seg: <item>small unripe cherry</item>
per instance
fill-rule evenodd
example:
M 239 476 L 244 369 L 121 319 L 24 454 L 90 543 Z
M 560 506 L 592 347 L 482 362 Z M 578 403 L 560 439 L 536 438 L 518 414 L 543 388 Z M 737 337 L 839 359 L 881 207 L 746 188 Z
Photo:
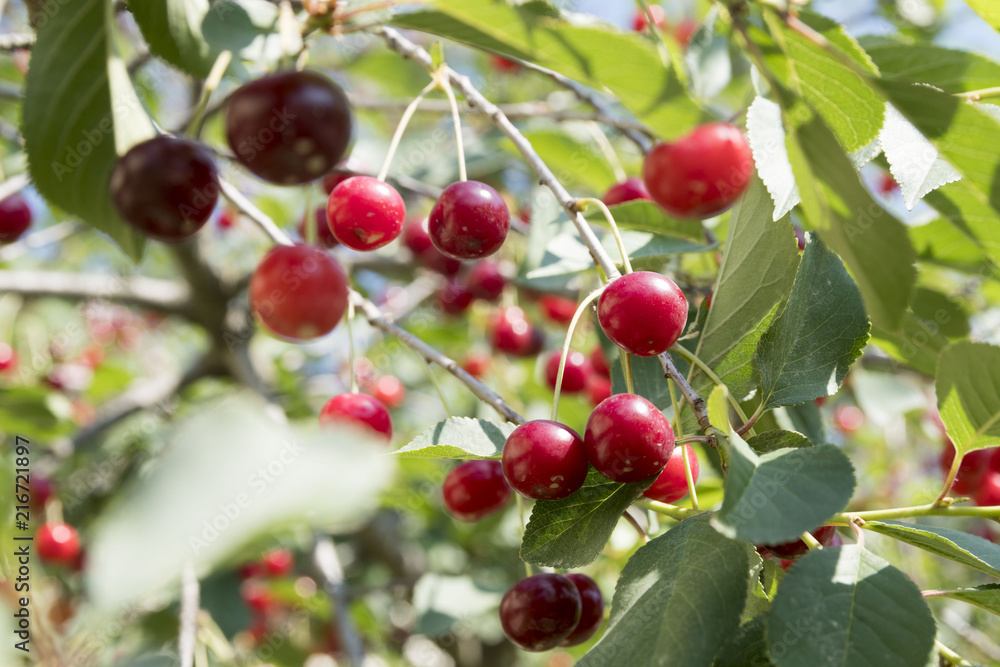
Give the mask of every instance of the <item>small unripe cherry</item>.
M 593 372 L 589 361 L 586 356 L 579 352 L 571 350 L 567 356 L 562 381 L 561 391 L 565 393 L 575 393 L 585 390 L 587 379 Z M 550 388 L 555 389 L 558 378 L 558 372 L 561 356 L 561 351 L 557 350 L 550 353 L 546 361 L 545 372 L 546 380 Z
M 376 434 L 387 441 L 392 438 L 392 424 L 391 417 L 385 405 L 374 397 L 358 393 L 343 393 L 329 399 L 320 412 L 319 421 L 322 426 L 329 427 L 346 424 L 359 426 Z
M 522 580 L 506 592 L 501 601 L 499 609 L 501 624 L 505 634 L 514 644 L 527 651 L 539 652 L 551 649 L 570 636 L 579 623 L 582 615 L 582 601 L 576 585 L 562 574 L 542 573 Z
M 512 488 L 523 496 L 534 499 L 554 500 L 564 498 L 576 492 L 584 483 L 589 467 L 584 443 L 577 433 L 565 425 L 550 420 L 535 420 L 518 426 L 508 437 L 504 445 L 501 458 L 504 477 Z
M 612 206 L 636 200 L 652 200 L 644 182 L 639 178 L 633 177 L 612 186 L 605 194 L 602 200 L 606 206 Z
M 330 229 L 340 243 L 355 250 L 370 251 L 385 246 L 400 235 L 405 217 L 405 205 L 401 196 L 391 185 L 368 176 L 354 176 L 343 181 L 334 188 L 327 202 L 327 218 Z
M 603 621 L 604 605 L 603 596 L 597 584 L 592 578 L 580 573 L 572 573 L 565 575 L 576 587 L 581 597 L 582 606 L 580 620 L 570 635 L 560 642 L 559 646 L 566 647 L 578 645 L 590 638 L 597 630 Z
M 597 313 L 601 328 L 612 341 L 627 352 L 639 356 L 654 356 L 666 351 L 678 340 L 687 322 L 688 304 L 680 288 L 670 279 L 657 273 L 645 271 L 638 271 L 621 276 L 608 284 L 598 301 Z
M 654 405 L 644 398 L 633 394 L 615 394 L 596 406 L 588 419 L 585 431 L 585 442 L 588 458 L 596 470 L 613 481 L 624 483 L 641 481 L 659 473 L 666 464 L 674 447 L 674 435 L 668 420 Z
M 686 448 L 691 472 L 692 482 L 697 483 L 699 472 L 699 464 L 696 454 L 690 444 L 686 444 L 682 447 L 675 447 L 670 456 L 666 465 L 654 482 L 643 494 L 647 498 L 666 503 L 672 503 L 684 497 L 689 492 L 684 461 L 684 452 Z
M 464 462 L 449 472 L 441 488 L 446 509 L 457 519 L 469 522 L 478 521 L 503 509 L 511 497 L 511 490 L 504 477 L 500 461 L 492 460 L 473 460 Z
M 461 181 L 452 184 L 443 191 L 428 217 L 428 230 L 434 246 L 447 256 L 461 260 L 481 259 L 495 253 L 505 241 L 510 228 L 509 210 L 502 197 L 491 186 L 475 181 Z
M 79 536 L 75 528 L 65 523 L 54 522 L 41 524 L 35 536 L 36 550 L 42 562 L 61 565 L 72 565 L 81 552 L 81 544 Z

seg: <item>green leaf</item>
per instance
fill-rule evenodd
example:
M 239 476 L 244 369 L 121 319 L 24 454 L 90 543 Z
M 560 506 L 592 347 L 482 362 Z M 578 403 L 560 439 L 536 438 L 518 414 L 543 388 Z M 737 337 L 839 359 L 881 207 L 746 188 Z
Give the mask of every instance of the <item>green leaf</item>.
M 757 455 L 737 433 L 731 432 L 729 439 L 729 468 L 722 508 L 712 518 L 712 525 L 728 537 L 748 540 L 757 544 L 780 544 L 797 538 L 801 533 L 815 529 L 845 507 L 855 488 L 854 470 L 849 459 L 837 446 L 829 445 L 781 449 L 762 455 Z
M 392 24 L 441 36 L 477 48 L 535 63 L 597 88 L 606 87 L 628 109 L 651 128 L 668 139 L 674 139 L 686 133 L 700 119 L 700 110 L 688 96 L 672 68 L 664 66 L 657 48 L 651 41 L 640 35 L 623 33 L 606 28 L 576 25 L 557 17 L 556 10 L 546 3 L 536 2 L 516 5 L 490 0 L 436 0 L 430 4 L 435 10 L 398 14 L 393 17 Z
M 948 340 L 938 329 L 934 322 L 926 320 L 909 311 L 905 314 L 901 329 L 897 331 L 891 331 L 872 325 L 872 340 L 893 360 L 911 367 L 929 376 L 933 376 L 936 372 L 939 354 L 948 344 Z
M 821 443 L 827 441 L 821 413 L 815 402 L 808 402 L 798 406 L 788 406 L 774 410 L 776 420 L 781 428 L 802 433 L 811 443 Z
M 816 44 L 797 32 L 786 27 L 782 21 L 770 12 L 765 12 L 765 18 L 771 31 L 771 38 L 759 39 L 768 66 L 784 85 L 799 94 L 814 108 L 833 131 L 845 151 L 857 151 L 875 139 L 883 123 L 883 102 L 879 95 L 860 74 L 843 63 L 838 56 Z M 830 39 L 836 39 L 841 44 L 831 47 L 852 58 L 864 69 L 873 70 L 862 50 L 834 21 L 804 11 L 800 17 Z
M 877 556 L 854 545 L 813 551 L 798 560 L 781 583 L 767 623 L 767 638 L 771 659 L 777 667 L 842 667 L 846 665 L 877 665 L 881 667 L 923 667 L 928 664 L 936 632 L 935 622 L 917 587 L 908 576 Z
M 749 622 L 741 626 L 737 634 L 725 644 L 713 663 L 713 667 L 768 667 L 772 665 L 767 650 L 766 633 L 767 615 L 759 615 Z
M 535 502 L 523 536 L 520 555 L 523 560 L 541 566 L 567 569 L 584 566 L 595 560 L 604 548 L 622 514 L 642 493 L 654 479 L 628 484 L 615 483 L 591 468 L 582 489 L 567 498 L 560 500 Z
M 963 453 L 988 447 L 1000 445 L 1000 347 L 987 344 L 962 341 L 949 346 L 940 356 L 935 384 L 940 416 L 958 452 Z
M 924 225 L 909 228 L 909 232 L 920 261 L 956 269 L 968 273 L 983 273 L 984 278 L 995 273 L 995 268 L 989 265 L 990 261 L 972 231 L 958 227 L 945 218 L 941 218 Z M 927 203 L 933 205 L 935 197 L 939 206 L 943 200 L 950 202 L 948 196 L 936 191 L 927 197 Z M 957 209 L 952 209 L 960 221 L 967 221 Z M 998 243 L 995 249 L 1000 252 L 1000 233 L 998 233 Z M 994 223 L 1000 229 L 1000 216 Z
M 600 152 L 589 137 L 583 140 L 573 136 L 562 128 L 525 130 L 523 134 L 544 162 L 550 165 L 558 165 L 561 169 L 560 178 L 565 178 L 566 183 L 578 185 L 597 193 L 601 194 L 616 181 L 615 174 L 607 160 Z M 517 157 L 521 154 L 509 139 L 501 144 L 506 151 Z
M 781 109 L 779 105 L 765 98 L 757 96 L 748 109 L 746 122 L 748 139 L 754 156 L 756 168 L 775 204 L 773 217 L 776 221 L 789 213 L 801 200 L 789 159 L 788 152 L 785 142 L 786 135 L 782 119 Z
M 40 387 L 26 387 L 16 388 L 8 387 L 0 391 L 0 431 L 10 436 L 21 435 L 34 439 L 52 437 L 65 433 L 72 425 L 64 422 L 54 407 L 51 393 Z
M 129 0 L 128 5 L 152 53 L 178 68 L 200 78 L 207 77 L 212 65 L 209 46 L 201 36 L 201 24 L 210 9 L 209 0 Z
M 453 630 L 456 625 L 469 623 L 472 619 L 494 614 L 506 589 L 480 583 L 467 576 L 451 576 L 433 573 L 425 573 L 417 580 L 413 590 L 413 605 L 417 620 L 416 633 L 433 637 L 443 635 Z
M 506 439 L 517 426 L 511 423 L 498 423 L 486 420 L 461 417 L 453 417 L 438 423 L 426 430 L 406 445 L 394 453 L 399 456 L 413 458 L 474 459 L 499 459 Z
M 759 434 L 746 440 L 746 444 L 757 454 L 762 455 L 781 449 L 809 447 L 813 444 L 802 434 L 794 431 L 778 430 L 771 430 Z
M 968 317 L 960 304 L 942 292 L 919 286 L 915 291 L 911 304 L 914 313 L 932 324 L 941 333 L 949 338 L 966 338 L 970 332 Z
M 714 386 L 706 400 L 706 407 L 709 417 L 710 423 L 721 429 L 728 429 L 730 426 L 730 405 L 725 386 Z
M 612 603 L 609 625 L 603 637 L 578 663 L 579 667 L 682 665 L 686 667 L 707 667 L 711 665 L 720 645 L 736 633 L 746 598 L 750 545 L 727 539 L 712 529 L 704 517 L 695 517 L 685 521 L 640 548 L 629 560 L 622 570 Z
M 661 208 L 651 201 L 635 200 L 609 207 L 619 229 L 649 232 L 689 240 L 705 246 L 704 228 L 696 221 L 675 219 L 671 217 Z M 603 213 L 595 207 L 590 207 L 585 216 L 588 221 L 606 226 L 606 219 Z
M 107 38 L 105 32 L 105 0 L 83 0 L 61 6 L 39 28 L 26 81 L 21 127 L 29 162 L 29 172 L 37 191 L 52 204 L 81 219 L 109 236 L 130 257 L 137 263 L 143 255 L 144 238 L 118 217 L 110 199 L 108 187 L 111 172 L 118 157 L 115 146 L 115 122 L 107 62 Z M 127 116 L 135 122 L 141 122 L 146 111 L 136 105 Z
M 818 211 L 805 209 L 807 216 L 826 244 L 844 260 L 864 297 L 865 309 L 873 323 L 893 331 L 901 325 L 916 277 L 915 261 L 916 257 L 905 226 L 880 206 L 862 184 L 856 170 L 840 148 L 830 130 L 816 117 L 796 128 L 793 139 L 800 147 L 807 164 L 792 160 L 798 183 L 811 182 L 817 187 L 821 205 Z
M 378 497 L 393 479 L 394 461 L 371 433 L 343 426 L 335 435 L 321 429 L 294 427 L 271 418 L 265 405 L 257 398 L 238 394 L 203 407 L 176 424 L 155 466 L 118 493 L 117 502 L 105 511 L 89 535 L 86 580 L 89 597 L 101 609 L 114 611 L 133 599 L 175 590 L 186 562 L 204 574 L 220 564 L 245 556 L 247 544 L 278 531 L 355 531 L 378 507 Z
M 773 202 L 759 178 L 755 176 L 731 214 L 722 262 L 705 324 L 697 341 L 696 353 L 725 383 L 734 397 L 741 401 L 755 386 L 753 356 L 759 339 L 775 314 L 777 307 L 787 296 L 792 286 L 799 257 L 793 228 L 787 216 L 777 221 L 772 220 Z M 714 381 L 696 368 L 690 377 L 692 386 L 701 396 L 708 393 Z
M 1000 616 L 1000 584 L 987 584 L 971 588 L 942 591 L 927 599 L 934 599 L 940 597 L 947 597 L 975 605 Z
M 867 521 L 864 528 L 885 535 L 962 564 L 995 577 L 1000 577 L 1000 546 L 975 535 L 955 530 L 933 526 L 905 523 L 893 520 Z
M 771 602 L 764 588 L 761 577 L 763 566 L 763 558 L 755 548 L 750 554 L 750 567 L 749 571 L 747 596 L 744 609 L 741 615 L 741 623 L 747 623 L 770 610 Z
M 990 257 L 994 263 L 1000 258 L 1000 215 L 990 202 L 983 200 L 981 195 L 967 179 L 946 185 L 926 195 L 924 201 L 936 210 L 967 237 L 974 240 Z M 977 273 L 982 271 L 984 262 L 978 262 L 971 270 Z M 944 243 L 947 237 L 936 237 L 937 242 Z M 914 229 L 913 233 L 916 237 L 919 233 Z M 988 267 L 992 273 L 994 268 Z M 963 256 L 969 253 L 965 251 Z
M 645 398 L 662 410 L 671 404 L 668 382 L 665 377 L 663 367 L 658 357 L 645 357 L 631 356 L 631 364 L 634 393 Z M 628 393 L 620 358 L 616 353 L 611 362 L 612 394 Z M 683 400 L 678 394 L 678 401 Z
M 722 92 L 730 82 L 732 77 L 732 65 L 729 47 L 729 41 L 725 35 L 717 32 L 716 28 L 720 26 L 718 6 L 713 5 L 684 51 L 684 59 L 691 85 L 692 94 L 699 99 L 708 100 Z
M 944 185 L 961 179 L 961 174 L 950 164 L 940 157 L 938 150 L 908 121 L 891 105 L 887 105 L 885 123 L 880 134 L 880 145 L 890 166 L 893 177 L 900 186 L 906 208 L 911 211 L 918 201 L 932 191 Z
M 966 0 L 966 3 L 975 11 L 995 30 L 1000 31 L 1000 8 L 991 0 Z
M 878 67 L 883 79 L 929 84 L 950 93 L 968 92 L 993 87 L 1000 78 L 1000 64 L 986 57 L 971 52 L 949 49 L 927 43 L 909 44 L 896 40 L 879 37 L 877 42 L 871 44 L 865 43 L 866 51 Z
M 815 236 L 810 235 L 786 306 L 760 339 L 755 357 L 760 372 L 764 409 L 785 405 L 794 405 L 837 392 L 853 361 L 859 357 L 868 339 L 870 327 L 860 293 L 838 257 L 827 249 Z

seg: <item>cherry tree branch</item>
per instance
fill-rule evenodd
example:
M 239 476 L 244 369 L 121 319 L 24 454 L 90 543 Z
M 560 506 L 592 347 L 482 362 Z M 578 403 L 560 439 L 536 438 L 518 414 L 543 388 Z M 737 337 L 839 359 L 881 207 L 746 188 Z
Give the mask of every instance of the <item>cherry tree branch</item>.
M 356 667 L 361 667 L 364 661 L 364 648 L 360 637 L 350 617 L 350 609 L 343 571 L 333 541 L 328 537 L 317 537 L 312 550 L 313 561 L 320 576 L 323 587 L 330 598 L 334 609 L 334 613 L 340 636 L 351 663 Z
M 663 352 L 659 357 L 666 377 L 674 382 L 685 399 L 691 407 L 702 430 L 706 433 L 711 433 L 713 429 L 709 419 L 706 403 L 692 388 L 684 376 L 677 368 L 668 352 Z

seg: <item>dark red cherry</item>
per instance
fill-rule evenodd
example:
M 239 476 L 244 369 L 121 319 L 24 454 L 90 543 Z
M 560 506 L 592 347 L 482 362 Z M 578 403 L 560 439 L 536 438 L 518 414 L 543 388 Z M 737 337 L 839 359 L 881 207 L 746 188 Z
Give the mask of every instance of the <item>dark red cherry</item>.
M 178 242 L 191 236 L 203 226 L 214 210 L 219 194 L 218 170 L 206 146 L 191 141 L 160 135 L 132 147 L 117 162 L 110 176 L 110 195 L 120 216 L 134 228 L 155 239 L 166 242 Z
M 32 212 L 24 199 L 18 192 L 0 201 L 0 244 L 7 244 L 15 241 L 30 227 L 32 219 Z
M 328 224 L 325 206 L 316 208 L 312 217 L 316 232 L 316 241 L 319 246 L 330 250 L 339 244 Z M 307 238 L 306 219 L 305 215 L 300 222 L 297 230 L 301 239 L 305 243 Z
M 405 217 L 405 206 L 402 198 L 393 187 L 384 182 L 368 176 L 355 176 L 345 180 L 335 187 L 329 198 L 327 206 L 327 216 L 330 228 L 334 235 L 343 245 L 359 251 L 370 251 L 384 246 L 398 237 L 402 230 Z
M 601 345 L 596 345 L 590 356 L 591 365 L 595 373 L 603 377 L 610 379 L 611 375 L 610 366 Z
M 81 551 L 81 544 L 79 536 L 75 528 L 65 523 L 56 522 L 42 524 L 37 531 L 35 538 L 35 548 L 41 560 L 46 563 L 65 565 L 71 565 L 77 558 Z
M 582 604 L 580 621 L 570 635 L 560 642 L 559 646 L 567 647 L 581 644 L 592 636 L 599 628 L 603 620 L 604 608 L 603 596 L 596 582 L 587 575 L 576 573 L 563 575 L 575 585 L 581 597 Z
M 571 299 L 555 295 L 544 295 L 539 300 L 539 305 L 542 312 L 550 322 L 566 326 L 571 323 L 578 306 L 577 302 Z
M 434 246 L 447 256 L 461 260 L 481 259 L 495 253 L 501 247 L 507 236 L 510 226 L 510 218 L 507 206 L 501 196 L 491 187 L 478 181 L 459 181 L 445 188 L 428 217 L 428 230 Z
M 671 214 L 678 217 L 704 219 L 718 214 L 729 208 L 740 196 L 748 184 L 755 167 L 748 142 L 740 129 L 728 123 L 710 123 L 698 127 L 689 134 L 673 143 L 659 143 L 647 154 L 644 165 L 644 181 L 653 200 Z
M 602 199 L 606 206 L 612 206 L 635 200 L 651 200 L 651 198 L 645 184 L 640 178 L 633 177 L 611 186 Z
M 319 421 L 321 425 L 326 427 L 344 424 L 359 425 L 376 433 L 386 440 L 390 440 L 392 436 L 392 424 L 391 417 L 385 405 L 374 397 L 358 393 L 344 393 L 330 398 L 320 412 Z
M 585 432 L 585 444 L 590 462 L 599 472 L 613 481 L 625 483 L 641 481 L 659 473 L 665 466 L 674 448 L 674 435 L 668 420 L 650 401 L 633 394 L 615 394 L 596 406 L 588 419 Z
M 666 15 L 663 7 L 657 4 L 650 3 L 649 7 L 650 13 L 653 18 L 654 24 L 657 30 L 662 30 L 666 24 Z M 648 20 L 644 11 L 640 8 L 636 12 L 633 17 L 632 29 L 636 32 L 642 32 L 648 27 Z
M 810 550 L 803 540 L 799 539 L 785 543 L 776 545 L 765 545 L 766 549 L 774 556 L 780 559 L 791 560 L 807 553 Z M 814 530 L 810 531 L 814 538 L 823 546 L 828 546 L 833 539 L 836 533 L 836 526 L 822 526 Z
M 522 495 L 534 499 L 554 500 L 564 498 L 576 492 L 584 483 L 589 467 L 584 443 L 577 433 L 565 425 L 550 420 L 536 420 L 518 426 L 508 437 L 503 448 L 501 461 L 504 477 L 513 489 Z
M 540 352 L 544 344 L 544 334 L 527 320 L 523 310 L 518 307 L 514 306 L 502 309 L 497 314 L 493 324 L 492 341 L 494 348 L 515 356 L 532 356 Z
M 609 284 L 599 299 L 597 311 L 599 323 L 607 336 L 616 344 L 627 352 L 639 356 L 653 356 L 664 352 L 678 340 L 686 324 L 688 304 L 680 288 L 671 280 L 657 273 L 639 271 L 624 275 Z
M 507 281 L 501 270 L 498 262 L 485 260 L 476 263 L 472 268 L 466 278 L 466 284 L 475 298 L 490 302 L 499 300 Z
M 576 585 L 562 574 L 542 573 L 522 580 L 506 592 L 500 603 L 499 612 L 502 627 L 506 636 L 516 645 L 524 650 L 536 652 L 548 650 L 555 647 L 572 634 L 579 623 L 582 615 L 582 601 Z
M 386 374 L 378 377 L 375 381 L 372 393 L 375 398 L 389 408 L 394 409 L 398 408 L 403 404 L 406 394 L 406 390 L 404 384 L 395 376 L 390 374 Z
M 474 297 L 472 292 L 465 284 L 455 280 L 449 280 L 439 293 L 438 298 L 438 304 L 443 312 L 452 315 L 459 315 L 465 312 L 472 304 Z
M 276 577 L 288 576 L 292 571 L 294 567 L 294 557 L 291 551 L 287 549 L 274 549 L 263 554 L 261 561 L 262 568 L 269 576 Z
M 511 490 L 504 478 L 500 461 L 492 460 L 471 460 L 463 463 L 450 471 L 444 481 L 442 489 L 445 506 L 454 517 L 463 521 L 474 522 L 502 510 L 511 497 Z
M 303 341 L 323 336 L 334 329 L 346 311 L 348 299 L 347 278 L 337 261 L 325 251 L 312 246 L 296 245 L 292 246 L 275 246 L 265 255 L 252 276 L 249 287 L 249 297 L 251 309 L 267 329 L 277 336 L 292 341 Z
M 1000 448 L 988 448 L 969 452 L 964 456 L 954 483 L 951 490 L 954 494 L 964 495 L 974 493 L 984 476 L 991 468 L 991 464 L 995 459 L 995 453 L 1000 452 Z M 940 466 L 945 475 L 949 472 L 954 461 L 955 449 L 949 437 L 946 442 L 940 458 Z
M 35 509 L 43 509 L 48 501 L 55 493 L 55 489 L 51 480 L 47 477 L 38 473 L 31 473 L 29 482 L 30 506 Z
M 654 482 L 644 493 L 647 498 L 666 503 L 673 503 L 688 494 L 688 488 L 683 454 L 686 448 L 693 482 L 697 483 L 699 472 L 699 463 L 693 448 L 688 443 L 682 447 L 678 446 L 674 448 L 664 468 Z
M 586 387 L 587 379 L 591 374 L 592 370 L 589 360 L 580 352 L 571 350 L 567 356 L 563 377 L 561 391 L 565 393 L 575 393 L 583 391 Z M 546 361 L 545 374 L 548 385 L 554 390 L 556 386 L 561 355 L 561 351 L 557 350 L 550 353 Z
M 593 406 L 596 406 L 604 400 L 612 395 L 613 386 L 611 380 L 602 376 L 594 374 L 587 379 L 586 392 L 589 400 Z
M 227 140 L 238 161 L 259 177 L 270 182 L 288 185 L 308 182 L 319 178 L 330 172 L 344 156 L 352 138 L 352 116 L 350 104 L 342 89 L 328 77 L 315 71 L 289 71 L 275 74 L 245 84 L 230 96 L 225 123 Z
M 799 251 L 801 252 L 805 250 L 806 242 L 805 232 L 800 225 L 796 224 L 794 226 L 794 233 L 798 247 Z
M 434 247 L 429 235 L 427 217 L 418 219 L 412 219 L 406 223 L 403 233 L 403 242 L 411 251 L 419 263 L 429 269 L 447 276 L 455 276 L 461 269 L 462 263 L 458 260 L 446 256 Z

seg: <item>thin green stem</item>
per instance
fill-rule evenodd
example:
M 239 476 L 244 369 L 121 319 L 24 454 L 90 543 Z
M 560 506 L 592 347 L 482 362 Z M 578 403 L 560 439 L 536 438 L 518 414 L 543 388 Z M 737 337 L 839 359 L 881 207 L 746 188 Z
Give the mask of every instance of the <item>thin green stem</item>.
M 993 87 L 989 88 L 953 94 L 957 97 L 961 97 L 971 101 L 979 101 L 985 99 L 1000 97 L 1000 87 Z
M 232 52 L 226 49 L 218 55 L 203 85 L 197 105 L 185 132 L 190 137 L 199 137 L 210 96 L 218 87 L 224 74 L 232 59 Z
M 957 653 L 949 648 L 937 639 L 935 639 L 935 645 L 940 655 L 954 666 L 959 667 L 971 667 L 971 663 L 965 660 Z
M 630 357 L 623 349 L 619 348 L 619 355 L 628 393 L 634 394 L 634 388 L 632 371 Z
M 1000 519 L 1000 506 L 971 506 L 957 505 L 948 503 L 939 505 L 932 503 L 925 505 L 897 508 L 838 513 L 831 518 L 828 523 L 849 523 L 856 518 L 865 521 L 870 521 L 909 518 L 925 516 L 964 516 L 991 519 Z
M 689 441 L 683 437 L 680 418 L 678 402 L 676 397 L 674 384 L 671 380 L 668 384 L 668 390 L 670 395 L 674 416 L 674 430 L 676 435 L 679 436 L 675 441 L 676 444 L 682 447 L 682 456 L 684 464 L 686 481 L 693 508 L 698 511 L 699 507 L 695 485 L 688 455 L 688 448 L 685 444 Z M 697 436 L 701 442 L 701 436 Z
M 348 309 L 345 323 L 349 346 L 349 362 L 350 384 L 350 391 L 357 394 L 359 390 L 357 379 L 355 359 L 356 354 L 353 334 L 352 321 L 354 319 L 355 311 L 353 302 L 348 300 Z
M 587 128 L 604 155 L 616 177 L 619 182 L 627 180 L 627 175 L 613 147 L 607 137 L 596 122 L 591 121 L 587 123 Z
M 605 216 L 617 243 L 622 258 L 626 273 L 631 273 L 632 269 L 629 258 L 617 225 L 610 211 L 603 201 L 595 198 L 581 198 L 577 200 L 578 204 L 593 204 L 599 208 Z
M 699 515 L 706 511 L 700 510 L 695 510 L 681 507 L 644 498 L 637 500 L 634 504 L 638 506 L 672 518 L 679 521 Z
M 805 543 L 810 550 L 814 550 L 823 548 L 821 544 L 810 532 L 806 531 L 801 536 L 802 541 Z
M 671 350 L 676 352 L 701 370 L 718 386 L 725 387 L 725 383 L 694 353 L 680 345 L 675 345 Z M 726 390 L 726 395 L 729 402 L 744 423 L 748 423 L 748 418 L 737 401 Z M 748 431 L 751 436 L 756 435 L 751 427 Z
M 965 455 L 964 453 L 960 453 L 955 456 L 951 467 L 942 488 L 937 497 L 934 504 L 936 505 L 941 503 L 946 498 L 954 483 Z
M 579 305 L 570 323 L 561 353 L 560 360 L 554 392 L 553 404 L 551 416 L 552 421 L 558 421 L 558 408 L 566 361 L 568 355 L 573 334 L 578 323 L 582 315 L 590 304 L 602 294 L 604 287 L 602 286 L 589 294 Z
M 467 175 L 464 145 L 461 127 L 460 116 L 456 98 L 453 90 L 447 75 L 442 74 L 435 77 L 440 83 L 447 95 L 452 112 L 458 158 L 459 176 L 459 181 L 467 181 Z
M 737 433 L 742 436 L 749 431 L 751 431 L 763 412 L 764 402 L 762 401 L 758 406 L 755 411 L 743 425 L 736 429 Z
M 664 66 L 669 67 L 670 62 L 669 49 L 660 31 L 657 26 L 650 8 L 646 0 L 637 0 L 638 5 L 645 16 L 647 21 L 647 27 L 653 34 L 657 42 L 658 49 Z
M 430 92 L 438 85 L 437 81 L 433 80 L 423 89 L 405 109 L 393 136 L 381 169 L 377 177 L 378 180 L 385 181 L 393 158 L 397 150 L 402 137 L 408 124 L 420 103 L 426 96 Z

